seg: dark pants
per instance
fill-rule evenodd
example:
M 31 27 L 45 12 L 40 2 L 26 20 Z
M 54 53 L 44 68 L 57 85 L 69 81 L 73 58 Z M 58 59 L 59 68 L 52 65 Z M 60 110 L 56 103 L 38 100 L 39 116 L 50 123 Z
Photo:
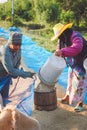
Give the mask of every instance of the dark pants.
M 9 92 L 9 88 L 10 84 L 9 86 L 10 82 L 9 80 L 5 85 L 0 92 L 2 96 L 3 100 L 4 99 L 8 98 Z
M 10 84 L 9 86 L 10 82 L 7 82 L 7 83 L 2 89 L 0 93 L 1 93 L 3 102 L 3 105 L 6 106 L 6 99 L 8 98 L 9 94 L 9 90 Z
M 3 104 L 4 104 L 5 99 L 8 98 L 9 94 L 9 90 L 11 78 L 9 76 L 8 79 L 4 85 L 3 86 L 1 90 L 0 89 L 1 96 L 2 94 Z M 1 80 L 0 82 L 2 82 Z

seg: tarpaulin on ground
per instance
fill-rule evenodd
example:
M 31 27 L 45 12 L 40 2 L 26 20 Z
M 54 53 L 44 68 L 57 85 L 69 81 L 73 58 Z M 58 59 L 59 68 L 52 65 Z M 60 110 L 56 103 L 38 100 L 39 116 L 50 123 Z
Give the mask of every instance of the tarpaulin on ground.
M 42 66 L 52 54 L 52 53 L 39 46 L 33 41 L 32 40 L 30 37 L 23 35 L 22 44 L 22 55 L 24 56 L 24 60 L 27 66 L 30 68 L 34 69 L 34 70 L 37 74 L 39 70 Z M 63 71 L 58 80 L 58 83 L 64 87 L 65 90 L 67 86 L 67 82 L 68 70 L 67 72 L 68 68 L 66 67 Z M 86 94 L 84 101 L 87 105 L 87 96 Z M 4 37 L 6 37 L 6 34 L 7 33 L 7 35 L 10 33 L 8 33 L 5 30 L 5 33 L 2 34 L 5 34 Z M 19 108 L 22 109 L 20 105 L 19 104 Z M 28 100 L 30 103 L 31 101 Z M 4 31 L 2 28 L 3 32 L 4 32 Z M 27 100 L 27 99 L 25 100 L 26 102 Z M 26 104 L 26 103 L 27 102 L 23 103 Z
M 33 108 L 34 98 L 34 92 L 35 80 L 36 80 L 34 76 L 34 79 L 28 78 L 24 79 L 24 78 L 19 77 L 15 79 L 12 79 L 11 83 L 10 84 L 9 94 L 9 98 L 5 100 L 6 105 L 12 105 L 17 108 L 22 112 L 27 115 L 30 116 L 32 115 Z

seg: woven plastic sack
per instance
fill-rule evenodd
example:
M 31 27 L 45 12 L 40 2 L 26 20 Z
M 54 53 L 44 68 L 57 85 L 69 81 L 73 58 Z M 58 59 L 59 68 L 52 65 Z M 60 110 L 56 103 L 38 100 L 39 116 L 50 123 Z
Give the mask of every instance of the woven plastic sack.
M 10 86 L 9 97 L 10 98 L 6 99 L 6 105 L 12 105 L 12 106 L 17 108 L 22 112 L 27 115 L 30 116 L 32 115 L 33 108 L 34 98 L 34 93 L 35 79 L 28 78 L 24 79 L 19 77 L 16 79 L 12 79 L 12 82 Z

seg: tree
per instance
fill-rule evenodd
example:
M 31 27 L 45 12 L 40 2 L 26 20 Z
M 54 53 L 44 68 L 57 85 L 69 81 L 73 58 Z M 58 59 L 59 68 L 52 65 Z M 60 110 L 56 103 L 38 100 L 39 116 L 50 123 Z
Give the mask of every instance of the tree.
M 47 8 L 46 15 L 46 21 L 50 23 L 52 22 L 59 21 L 60 17 L 60 9 L 58 4 L 54 3 L 50 3 Z
M 60 18 L 63 23 L 66 22 L 66 23 L 73 22 L 73 24 L 75 20 L 75 16 L 73 12 L 69 10 L 68 11 L 62 10 L 61 13 L 61 18 Z
M 78 27 L 82 19 L 83 21 L 84 18 L 84 13 L 86 12 L 87 8 L 87 0 L 58 0 L 58 3 L 59 2 L 62 9 L 63 11 L 64 9 L 67 13 L 67 11 L 72 11 L 75 17 L 73 18 L 75 18 L 75 22 Z M 87 17 L 87 14 L 86 15 Z M 56 0 L 56 1 L 57 1 L 57 0 Z

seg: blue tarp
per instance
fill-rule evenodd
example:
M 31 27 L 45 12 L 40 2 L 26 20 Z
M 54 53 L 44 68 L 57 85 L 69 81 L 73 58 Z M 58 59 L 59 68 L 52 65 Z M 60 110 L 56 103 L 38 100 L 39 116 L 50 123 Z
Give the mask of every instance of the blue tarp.
M 22 43 L 23 41 L 22 48 L 22 55 L 23 55 L 25 59 L 24 59 L 26 64 L 27 64 L 28 67 L 34 69 L 34 70 L 37 74 L 38 72 L 41 67 L 52 54 L 53 53 L 49 52 L 43 48 L 39 46 L 33 41 L 32 40 L 30 37 L 23 35 L 23 38 Z M 67 72 L 68 68 L 66 67 L 60 76 L 58 80 L 59 84 L 62 85 L 66 90 L 67 85 L 67 81 L 68 71 Z M 1 33 L 5 35 L 3 36 L 7 38 L 9 35 L 9 31 L 8 32 L 8 33 L 1 28 L 0 30 L 3 32 Z M 87 104 L 87 94 L 86 94 L 84 102 Z M 16 27 L 14 30 L 13 30 L 10 28 L 9 30 L 16 31 L 15 30 L 17 31 Z M 7 33 L 7 37 L 6 35 Z
M 21 29 L 14 26 L 11 27 L 7 30 L 11 32 L 17 31 L 15 32 L 22 32 Z
M 45 50 L 45 49 L 34 44 L 33 45 L 25 44 L 27 45 L 23 45 L 22 48 L 22 54 L 25 58 L 25 62 L 28 67 L 34 69 L 34 70 L 37 74 L 38 72 L 41 67 L 46 61 L 51 54 L 51 53 Z

